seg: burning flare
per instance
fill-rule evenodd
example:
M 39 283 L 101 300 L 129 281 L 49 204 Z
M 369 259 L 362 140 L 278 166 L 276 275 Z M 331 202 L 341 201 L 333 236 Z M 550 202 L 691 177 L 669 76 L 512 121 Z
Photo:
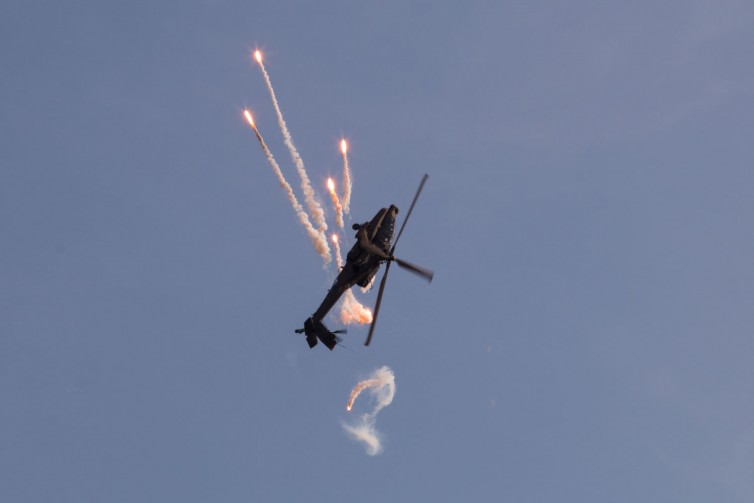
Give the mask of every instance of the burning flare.
M 247 121 L 252 128 L 256 129 L 252 115 L 248 109 L 244 110 L 244 115 Z

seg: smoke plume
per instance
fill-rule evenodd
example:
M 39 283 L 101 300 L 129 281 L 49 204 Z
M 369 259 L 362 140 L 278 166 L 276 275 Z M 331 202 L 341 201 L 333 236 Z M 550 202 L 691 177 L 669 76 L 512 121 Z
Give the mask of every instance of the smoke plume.
M 342 323 L 347 324 L 368 324 L 372 322 L 372 314 L 371 310 L 362 305 L 355 297 L 355 296 L 350 288 L 343 294 L 342 298 L 340 316 Z
M 372 410 L 359 416 L 355 422 L 351 424 L 343 423 L 344 431 L 352 438 L 364 443 L 367 455 L 374 456 L 381 453 L 383 449 L 381 436 L 375 427 L 376 415 L 384 408 L 392 403 L 395 393 L 395 378 L 391 368 L 384 366 L 377 370 L 368 378 L 358 383 L 351 392 L 347 408 L 350 411 L 355 401 L 362 392 L 366 391 L 374 398 L 374 406 Z

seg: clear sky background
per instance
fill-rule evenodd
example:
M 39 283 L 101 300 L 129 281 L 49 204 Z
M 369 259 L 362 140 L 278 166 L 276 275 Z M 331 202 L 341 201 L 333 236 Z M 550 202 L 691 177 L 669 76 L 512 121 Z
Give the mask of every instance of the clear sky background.
M 259 2 L 251 1 L 131 2 L 6 0 L 0 7 L 0 494 L 2 502 L 499 501 L 532 502 L 752 502 L 754 498 L 754 167 L 754 5 L 747 1 L 589 2 Z M 388 203 L 406 209 L 424 171 L 431 176 L 398 248 L 398 255 L 436 270 L 431 286 L 394 267 L 373 344 L 364 348 L 365 328 L 353 328 L 336 351 L 308 347 L 293 331 L 315 310 L 335 275 L 317 257 L 240 112 L 247 105 L 298 195 L 298 180 L 280 136 L 261 74 L 250 56 L 261 49 L 291 132 L 320 195 L 327 177 L 342 172 L 338 140 L 348 138 L 353 176 L 352 222 L 364 221 Z M 342 431 L 347 396 L 354 383 L 385 364 L 395 371 L 397 396 L 376 420 L 385 441 L 383 454 L 371 457 Z

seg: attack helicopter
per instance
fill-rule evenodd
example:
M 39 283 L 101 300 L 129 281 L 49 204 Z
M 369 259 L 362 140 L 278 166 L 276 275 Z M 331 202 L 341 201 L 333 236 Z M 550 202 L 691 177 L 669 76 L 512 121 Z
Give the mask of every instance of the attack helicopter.
M 311 349 L 320 341 L 332 351 L 341 339 L 336 335 L 346 330 L 330 331 L 324 324 L 322 320 L 347 290 L 355 285 L 365 288 L 370 284 L 380 268 L 381 264 L 386 263 L 385 271 L 381 281 L 365 346 L 369 346 L 375 327 L 390 266 L 394 262 L 399 266 L 431 282 L 434 274 L 432 270 L 405 261 L 394 256 L 394 251 L 419 196 L 428 178 L 426 173 L 422 178 L 420 184 L 396 238 L 391 244 L 398 209 L 395 205 L 380 209 L 370 221 L 362 224 L 355 224 L 351 227 L 356 231 L 356 242 L 348 253 L 344 264 L 320 306 L 304 323 L 304 328 L 295 330 L 299 334 L 305 334 L 308 345 Z

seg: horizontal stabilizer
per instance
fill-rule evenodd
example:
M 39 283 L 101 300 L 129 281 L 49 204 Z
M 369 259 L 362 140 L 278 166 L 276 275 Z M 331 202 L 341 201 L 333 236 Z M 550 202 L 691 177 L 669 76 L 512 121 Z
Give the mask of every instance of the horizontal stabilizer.
M 319 320 L 309 317 L 306 321 L 303 329 L 297 329 L 295 333 L 305 333 L 306 335 L 307 344 L 312 348 L 317 345 L 318 339 L 327 347 L 332 351 L 341 339 L 332 332 Z

